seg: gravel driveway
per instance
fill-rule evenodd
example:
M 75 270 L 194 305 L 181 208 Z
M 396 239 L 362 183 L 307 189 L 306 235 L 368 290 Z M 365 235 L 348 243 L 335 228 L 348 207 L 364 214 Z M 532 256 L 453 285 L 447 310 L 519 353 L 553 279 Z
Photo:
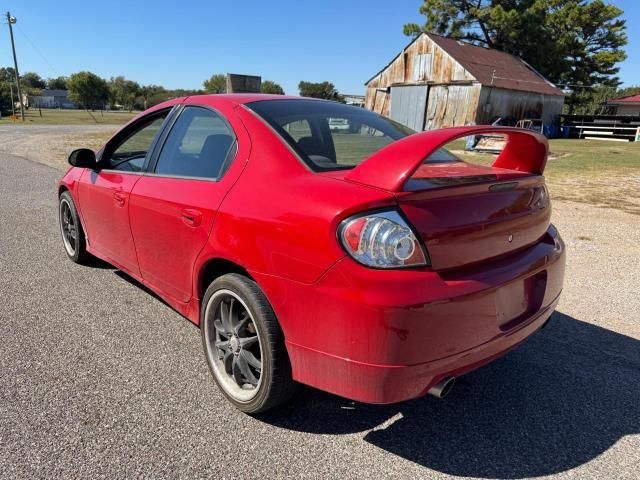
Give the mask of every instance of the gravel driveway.
M 96 150 L 103 145 L 108 138 L 121 126 L 119 125 L 0 125 L 0 160 L 5 155 L 15 155 L 63 170 L 68 167 L 67 158 L 74 149 L 84 147 Z
M 55 183 L 62 172 L 6 153 L 0 153 L 0 340 L 0 478 L 128 478 L 132 477 L 293 478 L 433 478 L 468 477 L 517 479 L 528 477 L 630 479 L 640 478 L 640 302 L 640 220 L 638 216 L 583 205 L 556 202 L 553 216 L 567 243 L 569 254 L 565 293 L 550 325 L 505 357 L 462 378 L 446 400 L 425 398 L 393 406 L 365 406 L 307 388 L 285 408 L 257 419 L 241 414 L 228 405 L 213 383 L 204 360 L 198 329 L 125 275 L 102 263 L 83 268 L 66 260 L 57 229 Z

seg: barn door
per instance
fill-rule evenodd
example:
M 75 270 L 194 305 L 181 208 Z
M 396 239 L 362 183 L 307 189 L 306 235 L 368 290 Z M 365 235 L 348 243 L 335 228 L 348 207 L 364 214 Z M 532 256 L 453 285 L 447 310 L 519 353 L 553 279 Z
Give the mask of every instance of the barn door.
M 418 86 L 391 86 L 391 100 L 390 117 L 394 120 L 414 130 L 419 131 L 424 130 L 426 109 L 428 94 L 428 86 L 424 85 Z
M 389 112 L 388 97 L 389 95 L 386 90 L 381 89 L 377 89 L 375 92 L 373 104 L 373 111 L 380 114 L 384 116 L 388 116 Z
M 476 111 L 479 100 L 479 90 L 476 86 L 464 85 L 436 85 L 430 87 L 426 115 L 425 130 L 467 125 L 475 120 Z

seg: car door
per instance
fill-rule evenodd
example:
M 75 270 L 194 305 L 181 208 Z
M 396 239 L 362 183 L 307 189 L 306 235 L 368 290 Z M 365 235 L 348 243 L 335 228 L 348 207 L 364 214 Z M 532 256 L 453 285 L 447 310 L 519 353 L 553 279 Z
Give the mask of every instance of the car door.
M 194 264 L 210 235 L 216 213 L 224 197 L 242 169 L 234 168 L 236 156 L 246 157 L 248 144 L 238 141 L 237 134 L 222 114 L 209 108 L 194 105 L 184 107 L 175 120 L 153 161 L 149 172 L 136 183 L 131 194 L 130 207 L 130 221 L 142 278 L 152 286 L 174 299 L 183 302 L 189 301 L 192 295 L 192 278 Z
M 108 142 L 99 158 L 97 169 L 87 169 L 82 176 L 78 186 L 78 194 L 89 245 L 94 252 L 105 257 L 115 265 L 125 269 L 131 273 L 140 276 L 129 221 L 129 196 L 134 186 L 139 180 L 144 171 L 145 162 L 168 114 L 171 109 L 155 112 L 130 125 Z

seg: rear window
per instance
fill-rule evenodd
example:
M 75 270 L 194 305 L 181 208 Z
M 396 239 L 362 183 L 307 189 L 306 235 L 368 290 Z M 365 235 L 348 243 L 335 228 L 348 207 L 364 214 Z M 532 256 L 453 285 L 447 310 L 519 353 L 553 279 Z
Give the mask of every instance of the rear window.
M 266 121 L 298 154 L 301 158 L 315 170 L 330 170 L 350 168 L 359 164 L 378 150 L 395 141 L 416 132 L 394 121 L 367 110 L 334 102 L 314 100 L 267 100 L 250 103 L 246 105 Z

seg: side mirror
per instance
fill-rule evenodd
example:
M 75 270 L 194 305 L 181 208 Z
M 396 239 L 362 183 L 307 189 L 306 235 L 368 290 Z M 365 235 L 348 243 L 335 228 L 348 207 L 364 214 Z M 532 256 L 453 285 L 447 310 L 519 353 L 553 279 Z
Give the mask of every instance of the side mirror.
M 75 167 L 84 168 L 97 168 L 96 157 L 95 152 L 89 149 L 81 148 L 73 151 L 69 156 L 68 160 L 69 164 Z

